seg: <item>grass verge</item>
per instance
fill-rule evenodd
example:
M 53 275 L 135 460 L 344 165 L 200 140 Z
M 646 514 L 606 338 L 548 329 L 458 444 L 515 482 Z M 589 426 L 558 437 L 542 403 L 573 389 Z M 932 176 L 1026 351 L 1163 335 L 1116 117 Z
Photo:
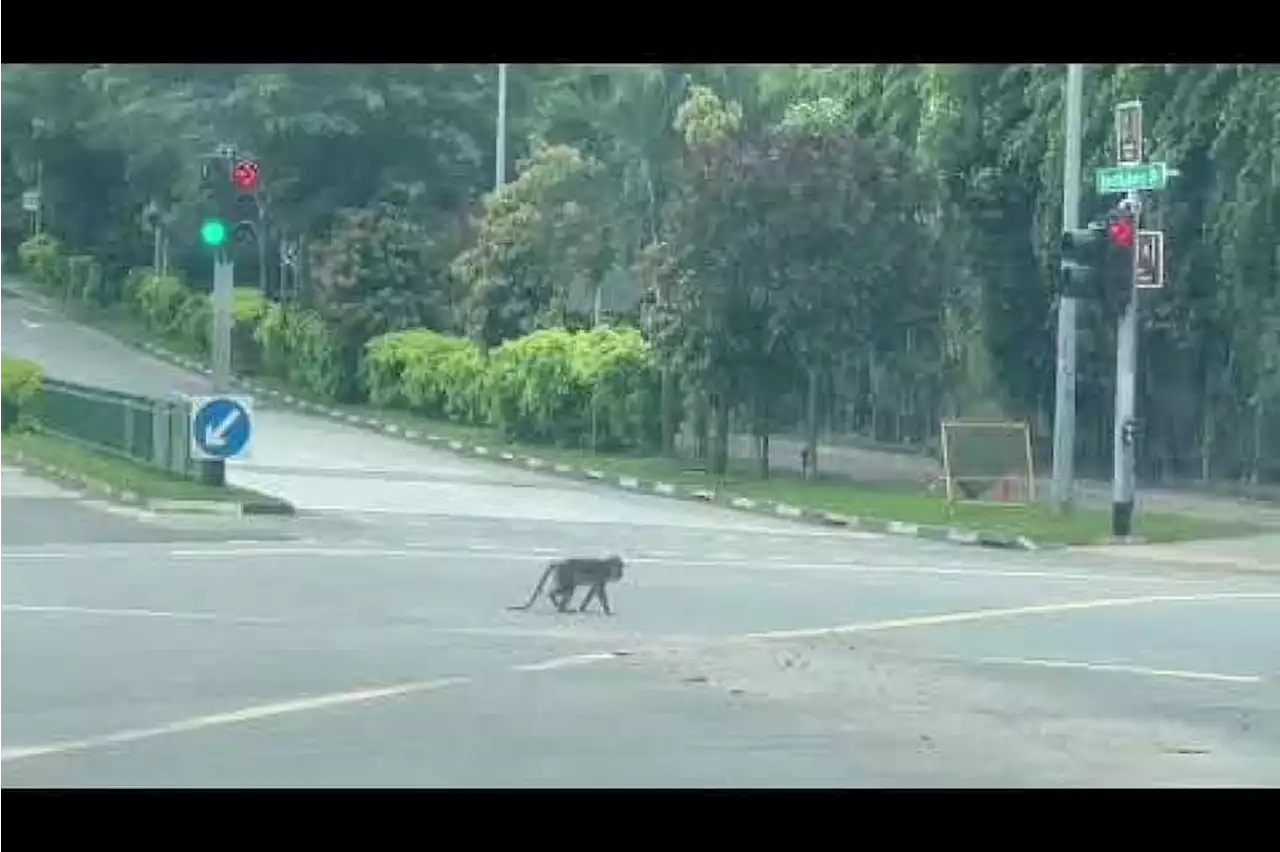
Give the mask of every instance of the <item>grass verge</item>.
M 924 492 L 918 485 L 861 482 L 847 477 L 825 476 L 816 481 L 805 481 L 791 471 L 774 471 L 767 480 L 760 477 L 756 463 L 735 459 L 724 476 L 710 475 L 692 460 L 605 454 L 579 450 L 509 443 L 497 430 L 432 419 L 401 410 L 376 408 L 368 405 L 342 405 L 308 395 L 273 378 L 253 376 L 255 382 L 311 403 L 471 445 L 479 445 L 617 476 L 627 476 L 868 519 L 953 527 L 1024 536 L 1040 544 L 1094 545 L 1110 538 L 1110 510 L 1078 508 L 1066 517 L 1053 514 L 1046 505 L 1016 506 L 964 505 L 949 507 L 942 496 Z M 1260 525 L 1217 521 L 1176 514 L 1139 512 L 1135 518 L 1133 534 L 1144 541 L 1165 543 L 1249 535 L 1264 530 Z M 136 345 L 145 342 L 161 343 L 180 354 L 203 361 L 188 341 L 170 336 L 160 341 L 121 306 L 92 310 L 76 304 L 68 305 L 68 315 Z
M 23 458 L 42 465 L 66 471 L 74 477 L 92 481 L 107 486 L 119 493 L 131 492 L 143 500 L 208 501 L 235 503 L 277 503 L 276 499 L 251 490 L 232 486 L 222 488 L 198 483 L 112 455 L 94 450 L 78 443 L 51 434 L 34 431 L 13 431 L 5 434 L 0 449 L 5 460 L 20 463 Z

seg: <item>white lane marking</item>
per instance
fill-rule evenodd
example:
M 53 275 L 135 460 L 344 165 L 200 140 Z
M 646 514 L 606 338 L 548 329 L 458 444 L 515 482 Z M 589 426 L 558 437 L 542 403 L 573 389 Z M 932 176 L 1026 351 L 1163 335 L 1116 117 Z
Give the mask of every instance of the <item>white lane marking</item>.
M 1265 678 L 1254 675 L 1239 675 L 1181 670 L 1153 668 L 1133 665 L 1055 660 L 998 657 L 983 657 L 978 662 L 1001 665 L 1023 666 L 1082 670 L 1119 673 L 1182 679 L 1240 683 L 1261 683 Z
M 33 757 L 82 751 L 204 729 L 245 723 L 268 718 L 372 701 L 430 691 L 453 685 L 468 683 L 468 678 L 451 677 L 431 680 L 410 682 L 386 687 L 357 690 L 253 706 L 234 711 L 194 717 L 155 727 L 125 730 L 103 735 L 36 746 L 18 747 L 0 750 L 0 761 L 9 762 Z
M 1229 592 L 1180 595 L 1157 595 L 1123 598 L 1109 598 L 1029 606 L 975 610 L 817 628 L 770 631 L 745 634 L 739 638 L 746 640 L 761 640 L 807 638 L 854 633 L 872 632 L 993 620 L 1031 615 L 1134 606 L 1161 603 L 1203 603 L 1228 600 L 1280 600 L 1280 593 L 1260 592 Z
M 557 641 L 574 642 L 612 643 L 629 645 L 642 641 L 647 645 L 656 642 L 677 645 L 703 645 L 717 641 L 717 637 L 682 634 L 643 634 L 606 631 L 589 631 L 572 628 L 548 629 L 508 627 L 440 627 L 442 628 L 424 628 L 423 633 L 523 638 L 537 638 Z
M 250 624 L 278 624 L 282 622 L 278 618 L 249 616 L 226 616 L 213 613 L 162 611 L 132 608 L 125 609 L 54 605 L 2 604 L 0 610 L 34 614 L 55 614 L 118 617 L 149 618 L 155 619 Z
M 1036 579 L 1087 582 L 1109 581 L 1177 585 L 1222 583 L 1222 577 L 1173 577 L 1160 574 L 1127 574 L 977 567 L 972 563 L 961 563 L 952 567 L 912 565 L 878 565 L 839 561 L 811 562 L 797 561 L 753 562 L 741 557 L 734 559 L 686 559 L 652 554 L 645 556 L 625 556 L 627 562 L 637 564 L 678 564 L 682 567 L 735 568 L 750 570 L 781 571 L 805 570 L 852 574 L 863 573 L 914 574 L 926 576 L 968 576 L 1004 579 Z M 187 548 L 168 551 L 136 547 L 125 550 L 5 550 L 3 558 L 14 560 L 81 560 L 136 559 L 141 555 L 161 555 L 181 559 L 217 558 L 220 562 L 229 557 L 295 557 L 334 558 L 383 557 L 387 558 L 496 559 L 511 561 L 545 561 L 548 554 L 496 550 L 440 550 L 424 548 L 328 547 L 303 544 L 299 546 L 267 546 L 226 548 Z
M 556 658 L 540 662 L 513 666 L 513 670 L 530 672 L 547 671 L 579 666 L 607 660 L 611 660 L 627 655 L 631 652 L 622 652 L 601 652 L 580 654 Z

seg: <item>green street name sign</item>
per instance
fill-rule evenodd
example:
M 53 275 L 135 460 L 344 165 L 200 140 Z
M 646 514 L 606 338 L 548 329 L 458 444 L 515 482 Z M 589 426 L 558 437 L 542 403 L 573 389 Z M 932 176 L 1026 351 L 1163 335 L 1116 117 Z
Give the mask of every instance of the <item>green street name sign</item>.
M 1098 169 L 1095 173 L 1096 190 L 1101 194 L 1120 193 L 1136 190 L 1157 190 L 1165 188 L 1169 178 L 1174 172 L 1163 162 L 1152 162 L 1143 164 L 1129 165 Z

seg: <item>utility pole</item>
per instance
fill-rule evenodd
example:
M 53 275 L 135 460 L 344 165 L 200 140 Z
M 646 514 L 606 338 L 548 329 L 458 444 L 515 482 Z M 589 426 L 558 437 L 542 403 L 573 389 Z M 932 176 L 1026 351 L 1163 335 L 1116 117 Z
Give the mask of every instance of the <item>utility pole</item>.
M 1058 305 L 1056 395 L 1054 420 L 1051 498 L 1053 510 L 1060 513 L 1070 511 L 1073 499 L 1076 399 L 1075 387 L 1077 348 L 1077 298 L 1064 290 Z M 1083 64 L 1071 63 L 1067 68 L 1065 87 L 1065 115 L 1064 124 L 1065 146 L 1063 198 L 1063 229 L 1067 232 L 1078 230 L 1081 175 L 1082 103 L 1083 95 Z
M 499 63 L 498 67 L 499 83 L 495 154 L 495 190 L 501 188 L 505 183 L 506 171 L 507 103 L 507 63 Z

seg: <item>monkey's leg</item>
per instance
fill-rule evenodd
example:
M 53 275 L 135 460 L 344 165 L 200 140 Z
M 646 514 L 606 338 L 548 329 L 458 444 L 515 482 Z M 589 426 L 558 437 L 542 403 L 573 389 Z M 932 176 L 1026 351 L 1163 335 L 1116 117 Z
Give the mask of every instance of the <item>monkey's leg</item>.
M 599 583 L 593 583 L 589 588 L 587 593 L 584 597 L 578 609 L 578 612 L 584 612 L 591 601 L 597 597 L 601 587 Z
M 605 583 L 599 583 L 599 590 L 598 595 L 605 614 L 610 616 L 613 614 L 609 604 L 607 592 L 605 587 Z
M 575 589 L 571 586 L 559 592 L 554 599 L 558 612 L 567 612 L 568 608 L 572 601 L 572 597 Z

